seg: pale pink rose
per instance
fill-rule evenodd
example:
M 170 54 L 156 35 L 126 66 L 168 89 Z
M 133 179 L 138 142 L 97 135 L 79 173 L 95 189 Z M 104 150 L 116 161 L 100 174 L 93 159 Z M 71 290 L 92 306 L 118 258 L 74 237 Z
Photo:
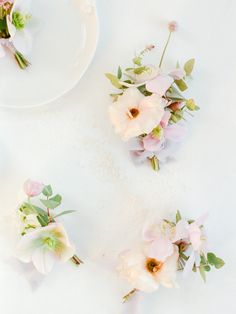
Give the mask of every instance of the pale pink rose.
M 29 179 L 24 183 L 24 191 L 27 195 L 29 197 L 33 197 L 38 195 L 42 192 L 44 188 L 44 184 L 36 181 L 33 181 Z
M 17 249 L 18 255 L 17 255 L 20 260 L 25 263 L 29 263 L 32 262 L 37 270 L 38 271 L 43 274 L 49 273 L 57 262 L 65 262 L 69 260 L 74 255 L 75 251 L 74 247 L 70 243 L 68 237 L 64 228 L 61 224 L 57 223 L 53 223 L 45 227 L 41 227 L 23 236 L 20 241 Z
M 146 68 L 146 70 L 139 74 L 135 74 L 133 70 L 128 70 L 127 73 L 129 77 L 133 80 L 134 80 L 135 84 L 145 83 L 146 82 L 155 78 L 159 73 L 159 68 L 155 66 L 151 65 L 147 65 Z
M 170 87 L 173 84 L 174 80 L 171 76 L 162 74 L 160 75 L 159 75 L 155 78 L 154 79 L 147 82 L 146 85 L 146 89 L 150 92 L 158 95 L 161 97 L 163 96 Z
M 127 88 L 122 96 L 119 97 L 117 101 L 110 106 L 109 110 L 111 121 L 115 128 L 116 133 L 119 133 L 125 141 L 145 133 L 150 133 L 160 122 L 164 114 L 164 107 L 162 98 L 157 95 L 153 95 L 145 97 L 137 88 Z
M 120 256 L 119 264 L 117 269 L 121 277 L 128 281 L 132 287 L 138 290 L 149 293 L 154 291 L 158 289 L 160 285 L 162 285 L 168 288 L 172 288 L 176 286 L 175 279 L 176 281 L 176 276 L 178 256 L 178 249 L 175 245 L 173 254 L 164 260 L 158 260 L 156 256 L 150 257 L 150 249 L 149 245 L 146 245 L 132 251 L 131 250 L 127 251 Z

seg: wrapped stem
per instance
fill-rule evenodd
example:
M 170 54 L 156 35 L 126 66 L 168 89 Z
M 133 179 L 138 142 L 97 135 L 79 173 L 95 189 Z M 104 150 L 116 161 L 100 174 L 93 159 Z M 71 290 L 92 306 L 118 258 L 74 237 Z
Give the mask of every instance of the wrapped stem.
M 83 264 L 83 261 L 76 255 L 74 255 L 71 259 L 74 264 L 78 266 L 78 265 Z

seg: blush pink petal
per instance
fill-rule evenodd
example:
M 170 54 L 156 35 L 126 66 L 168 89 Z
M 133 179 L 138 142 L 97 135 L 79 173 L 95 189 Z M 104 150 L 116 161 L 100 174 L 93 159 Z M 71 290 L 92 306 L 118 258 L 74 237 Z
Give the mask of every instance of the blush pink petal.
M 174 80 L 173 79 L 173 78 L 168 75 L 159 75 L 154 79 L 146 83 L 146 89 L 150 92 L 157 94 L 160 96 L 163 96 L 172 84 Z
M 171 115 L 170 111 L 165 111 L 165 112 L 160 123 L 163 128 L 167 127 L 168 123 L 170 119 Z
M 189 225 L 189 238 L 191 243 L 194 250 L 195 251 L 199 251 L 200 248 L 202 243 L 201 238 L 202 233 L 200 227 L 195 223 L 193 223 Z
M 178 240 L 188 239 L 189 235 L 188 230 L 188 226 L 189 226 L 187 221 L 183 220 L 180 220 L 176 225 L 175 232 L 175 236 L 173 240 L 173 242 L 180 241 Z
M 146 136 L 143 139 L 143 145 L 145 150 L 155 152 L 153 151 L 158 151 L 160 148 L 162 143 L 158 138 L 154 137 L 150 134 Z
M 180 69 L 176 69 L 172 71 L 168 74 L 175 80 L 179 80 L 184 78 L 185 74 L 184 70 Z
M 156 239 L 151 243 L 150 248 L 148 254 L 151 258 L 154 258 L 160 261 L 165 261 L 167 257 L 171 256 L 172 255 L 174 251 L 174 247 L 171 241 L 166 238 L 162 237 Z
M 172 141 L 177 142 L 181 142 L 183 139 L 186 133 L 186 128 L 183 126 L 175 124 L 167 126 L 164 130 L 165 138 Z

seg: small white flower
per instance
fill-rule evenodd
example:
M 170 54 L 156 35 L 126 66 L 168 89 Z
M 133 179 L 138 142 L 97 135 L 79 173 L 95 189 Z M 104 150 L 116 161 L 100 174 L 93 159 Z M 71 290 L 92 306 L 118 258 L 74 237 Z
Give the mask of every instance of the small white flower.
M 160 122 L 164 114 L 164 103 L 162 98 L 157 95 L 153 95 L 145 97 L 137 88 L 127 88 L 122 96 L 119 97 L 117 101 L 110 106 L 109 110 L 111 121 L 115 128 L 116 133 L 119 133 L 125 141 L 129 140 L 129 139 L 140 135 L 144 133 L 150 133 Z
M 74 247 L 69 243 L 68 237 L 64 228 L 61 224 L 57 223 L 53 223 L 47 226 L 39 228 L 23 236 L 20 241 L 18 247 L 18 258 L 23 262 L 27 263 L 32 262 L 37 270 L 42 274 L 46 274 L 50 272 L 57 261 L 66 262 L 74 255 L 75 251 Z

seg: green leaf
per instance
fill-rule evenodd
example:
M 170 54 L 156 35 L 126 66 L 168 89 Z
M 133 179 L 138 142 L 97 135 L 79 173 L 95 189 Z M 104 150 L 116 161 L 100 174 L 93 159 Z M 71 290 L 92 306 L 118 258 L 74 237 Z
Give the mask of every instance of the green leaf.
M 204 268 L 205 271 L 208 272 L 212 269 L 211 268 L 209 265 L 205 265 Z
M 206 281 L 205 269 L 203 265 L 200 265 L 199 270 L 201 276 L 204 281 L 205 283 Z
M 133 71 L 134 73 L 138 75 L 143 73 L 143 72 L 147 71 L 147 67 L 145 66 L 140 66 L 142 67 L 135 68 Z
M 122 85 L 119 83 L 119 79 L 114 75 L 110 73 L 106 73 L 105 75 L 110 81 L 113 86 L 119 89 L 122 89 Z
M 215 268 L 219 269 L 225 265 L 225 262 L 221 259 L 217 257 L 214 253 L 209 252 L 207 255 L 207 259 L 210 265 L 214 266 Z
M 122 70 L 120 66 L 118 67 L 117 78 L 120 80 L 122 77 Z
M 52 196 L 52 192 L 53 194 L 51 185 L 46 185 L 43 190 L 42 192 L 44 196 L 45 195 L 47 197 L 48 197 Z
M 58 194 L 53 197 L 47 200 L 41 199 L 40 200 L 44 206 L 48 208 L 53 209 L 57 207 L 61 204 L 61 199 L 62 199 L 60 195 Z
M 195 59 L 191 59 L 187 61 L 184 66 L 184 69 L 186 73 L 186 75 L 189 75 L 187 76 L 191 75 L 192 72 L 194 67 L 195 61 Z
M 186 101 L 186 100 L 182 94 L 172 85 L 170 89 L 168 90 L 166 95 L 167 95 L 168 98 L 174 101 Z
M 179 210 L 177 210 L 176 215 L 176 223 L 178 223 L 182 218 Z
M 64 215 L 76 212 L 75 210 L 66 210 L 68 211 L 64 211 L 54 216 L 53 218 L 56 218 L 61 216 Z
M 184 80 L 180 79 L 181 80 L 175 80 L 175 83 L 178 87 L 180 91 L 185 91 L 188 87 Z
M 140 56 L 138 57 L 133 58 L 133 63 L 136 65 L 141 66 L 142 64 L 142 59 Z
M 38 215 L 37 218 L 41 226 L 44 227 L 48 225 L 49 223 L 49 221 L 48 216 L 46 216 Z

